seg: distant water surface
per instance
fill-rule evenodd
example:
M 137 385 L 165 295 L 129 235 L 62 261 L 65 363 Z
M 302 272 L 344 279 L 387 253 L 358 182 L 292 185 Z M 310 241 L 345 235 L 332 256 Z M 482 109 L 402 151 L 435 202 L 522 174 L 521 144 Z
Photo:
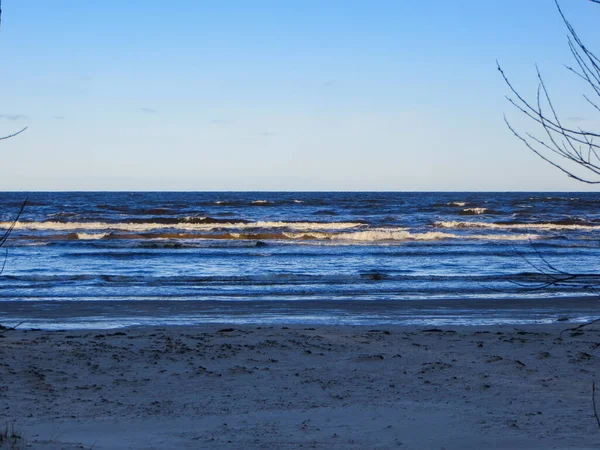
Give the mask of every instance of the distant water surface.
M 205 322 L 253 323 L 454 324 L 551 322 L 561 315 L 570 315 L 572 320 L 585 320 L 598 311 L 597 292 L 588 286 L 598 282 L 600 247 L 600 194 L 592 193 L 219 193 L 143 193 L 0 193 L 0 228 L 8 227 L 26 196 L 29 202 L 9 242 L 6 268 L 0 279 L 0 324 L 25 322 L 25 326 L 51 328 L 109 327 L 139 324 L 185 324 Z M 544 286 L 546 279 L 538 273 L 549 264 L 559 270 L 588 274 L 588 283 Z

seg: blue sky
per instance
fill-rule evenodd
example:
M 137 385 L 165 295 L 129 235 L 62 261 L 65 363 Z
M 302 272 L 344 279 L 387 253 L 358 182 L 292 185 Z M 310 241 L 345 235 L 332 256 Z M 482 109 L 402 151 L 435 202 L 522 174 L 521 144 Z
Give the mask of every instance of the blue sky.
M 504 100 L 507 90 L 494 66 L 497 58 L 519 88 L 533 95 L 536 87 L 535 62 L 540 66 L 563 114 L 584 128 L 599 127 L 599 115 L 581 99 L 582 86 L 561 65 L 570 62 L 565 31 L 552 0 L 458 1 L 277 1 L 107 0 L 100 2 L 73 0 L 4 0 L 0 48 L 0 135 L 29 125 L 25 134 L 0 144 L 3 171 L 0 190 L 580 190 L 588 188 L 555 171 L 531 154 L 511 135 L 502 121 L 505 112 L 517 127 L 530 128 Z M 588 43 L 600 42 L 600 7 L 583 0 L 563 0 L 565 11 Z

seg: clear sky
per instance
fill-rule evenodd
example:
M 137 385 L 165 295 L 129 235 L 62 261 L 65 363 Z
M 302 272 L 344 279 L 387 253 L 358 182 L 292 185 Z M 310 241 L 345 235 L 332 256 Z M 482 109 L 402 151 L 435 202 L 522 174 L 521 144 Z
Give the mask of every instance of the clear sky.
M 599 115 L 581 99 L 582 85 L 561 66 L 570 62 L 565 30 L 552 0 L 455 1 L 249 0 L 127 0 L 4 0 L 0 47 L 0 136 L 29 125 L 22 136 L 0 143 L 1 165 L 0 190 L 584 190 L 586 186 L 571 180 L 539 160 L 512 136 L 502 120 L 505 112 L 517 127 L 530 128 L 506 102 L 507 89 L 495 68 L 497 58 L 518 87 L 534 96 L 536 86 L 535 63 L 539 64 L 564 116 L 578 126 L 599 129 Z M 586 40 L 600 50 L 600 7 L 584 0 L 562 0 L 565 11 Z

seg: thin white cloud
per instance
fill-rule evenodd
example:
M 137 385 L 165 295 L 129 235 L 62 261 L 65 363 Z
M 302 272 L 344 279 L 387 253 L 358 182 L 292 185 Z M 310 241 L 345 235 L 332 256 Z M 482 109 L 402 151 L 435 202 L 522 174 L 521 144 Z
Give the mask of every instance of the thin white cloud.
M 13 121 L 28 119 L 29 117 L 30 116 L 19 114 L 0 114 L 0 119 L 8 120 Z

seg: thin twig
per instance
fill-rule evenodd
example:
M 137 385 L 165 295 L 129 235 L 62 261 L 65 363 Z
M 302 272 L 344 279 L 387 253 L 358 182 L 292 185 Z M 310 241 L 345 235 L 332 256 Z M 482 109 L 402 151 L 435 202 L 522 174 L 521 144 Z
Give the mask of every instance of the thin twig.
M 561 331 L 560 334 L 561 338 L 563 333 L 570 331 L 575 332 L 580 330 L 584 328 L 600 322 L 600 318 L 598 318 L 591 321 L 585 323 L 573 328 L 569 328 Z
M 0 335 L 3 335 L 9 331 L 12 331 L 17 329 L 17 327 L 18 327 L 24 323 L 26 322 L 21 322 L 16 325 L 15 326 L 6 328 L 6 327 L 1 330 L 0 331 Z
M 2 247 L 6 242 L 11 233 L 17 224 L 27 204 L 28 198 L 26 198 L 24 202 L 22 204 L 18 213 L 16 217 L 5 232 L 1 235 L 0 236 L 0 247 Z
M 26 130 L 27 128 L 28 127 L 24 127 L 24 128 L 17 132 L 7 136 L 0 137 L 0 140 L 5 140 L 11 138 L 20 134 Z M 1 27 L 2 7 L 2 1 L 0 0 L 0 29 Z
M 0 274 L 1 276 L 4 271 L 8 257 L 8 248 L 6 248 L 5 251 L 5 253 L 3 261 L 2 266 L 0 269 Z
M 0 140 L 5 140 L 16 136 L 24 132 L 29 127 L 24 127 L 24 128 L 17 132 L 7 136 L 0 137 Z
M 595 385 L 595 381 L 593 381 L 592 384 L 592 400 L 594 415 L 595 416 L 598 427 L 600 430 L 600 419 L 597 408 L 596 403 L 595 394 L 596 390 Z

